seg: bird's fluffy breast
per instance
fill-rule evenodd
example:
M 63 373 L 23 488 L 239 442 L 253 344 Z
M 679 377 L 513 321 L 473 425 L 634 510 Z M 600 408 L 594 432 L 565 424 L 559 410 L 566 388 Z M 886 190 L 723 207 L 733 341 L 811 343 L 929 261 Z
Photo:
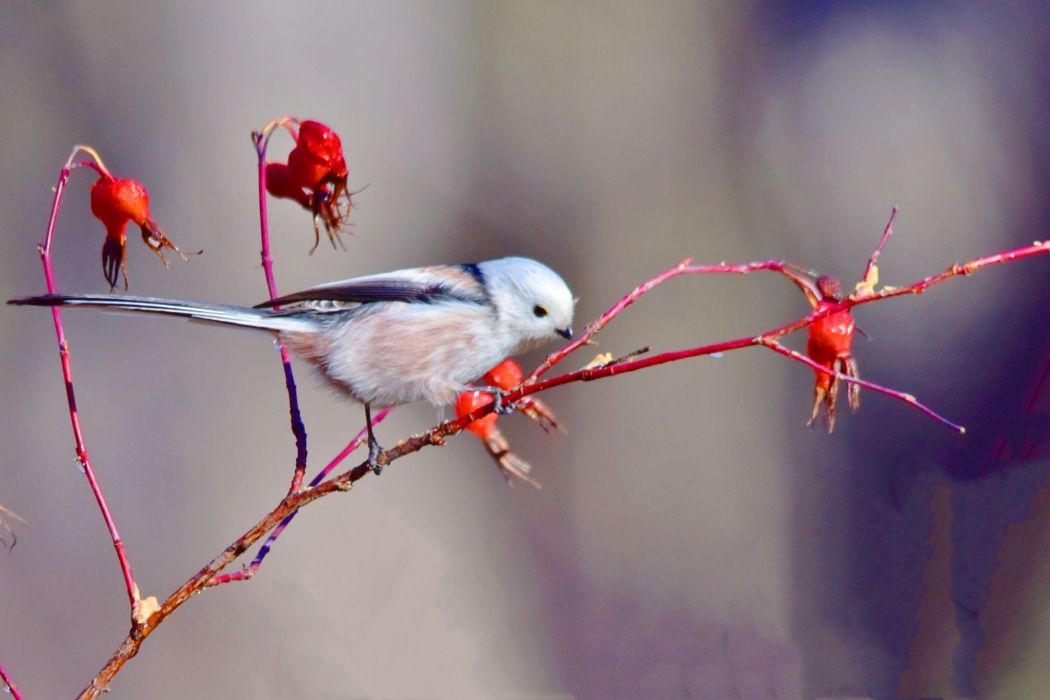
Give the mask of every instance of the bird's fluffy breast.
M 327 380 L 359 402 L 380 405 L 393 405 L 422 400 L 438 405 L 451 403 L 460 391 L 514 351 L 513 341 L 497 331 L 496 320 L 490 306 L 457 302 L 427 304 L 391 302 L 367 305 L 346 318 L 329 324 L 320 332 L 311 336 L 291 334 L 282 336 L 294 350 L 313 363 Z

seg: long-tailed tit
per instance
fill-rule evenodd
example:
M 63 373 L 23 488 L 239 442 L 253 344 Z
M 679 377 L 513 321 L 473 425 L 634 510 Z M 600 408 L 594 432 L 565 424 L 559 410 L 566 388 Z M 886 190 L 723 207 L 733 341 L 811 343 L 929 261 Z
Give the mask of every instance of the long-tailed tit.
M 207 322 L 271 331 L 294 352 L 314 365 L 324 379 L 345 395 L 364 405 L 369 428 L 369 463 L 375 468 L 380 448 L 371 430 L 371 405 L 386 406 L 424 400 L 436 405 L 448 405 L 475 380 L 507 357 L 530 350 L 558 336 L 571 338 L 574 298 L 565 281 L 550 268 L 529 258 L 511 257 L 473 264 L 447 265 L 408 269 L 329 283 L 260 304 L 253 308 L 120 295 L 49 295 L 12 299 L 8 304 L 44 306 L 84 306 L 185 317 Z

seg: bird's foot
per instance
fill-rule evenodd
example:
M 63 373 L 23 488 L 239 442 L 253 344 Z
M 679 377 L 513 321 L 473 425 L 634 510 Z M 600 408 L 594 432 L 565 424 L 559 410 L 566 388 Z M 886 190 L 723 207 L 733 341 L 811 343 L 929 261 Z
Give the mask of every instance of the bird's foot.
M 368 443 L 369 452 L 368 453 L 367 464 L 376 476 L 382 474 L 383 466 L 378 463 L 378 457 L 383 450 L 381 446 L 375 438 L 370 436 Z
M 492 395 L 495 405 L 495 413 L 502 415 L 507 415 L 515 412 L 517 408 L 516 402 L 505 403 L 505 398 L 508 392 L 498 387 L 490 386 L 483 386 L 478 388 L 479 391 L 483 391 Z

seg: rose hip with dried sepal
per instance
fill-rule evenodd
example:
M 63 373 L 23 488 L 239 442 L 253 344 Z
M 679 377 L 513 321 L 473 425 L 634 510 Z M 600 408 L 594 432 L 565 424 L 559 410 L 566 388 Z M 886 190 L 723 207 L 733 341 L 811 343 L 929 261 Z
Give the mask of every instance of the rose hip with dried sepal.
M 133 179 L 118 179 L 104 175 L 91 188 L 90 199 L 91 211 L 104 225 L 107 231 L 102 250 L 102 264 L 104 275 L 112 290 L 116 287 L 119 271 L 123 277 L 125 290 L 128 286 L 126 266 L 126 229 L 129 221 L 139 226 L 144 243 L 158 256 L 165 267 L 171 267 L 163 254 L 164 249 L 172 250 L 184 260 L 189 259 L 164 233 L 150 215 L 148 191 L 141 183 Z
M 477 435 L 481 439 L 490 455 L 495 461 L 501 472 L 508 481 L 513 477 L 529 483 L 538 488 L 539 484 L 528 476 L 531 469 L 531 465 L 510 451 L 509 443 L 496 425 L 499 415 L 494 411 L 467 425 L 467 429 Z M 459 395 L 455 407 L 457 418 L 461 418 L 493 402 L 493 396 L 487 392 L 473 390 L 463 392 Z
M 473 390 L 462 392 L 457 399 L 455 410 L 457 420 L 493 402 L 493 396 L 486 392 Z M 496 429 L 495 425 L 499 416 L 495 411 L 468 424 L 465 428 L 484 440 Z
M 331 128 L 320 122 L 305 120 L 300 122 L 298 130 L 294 135 L 296 145 L 289 154 L 287 163 L 268 163 L 266 167 L 267 191 L 274 197 L 291 199 L 313 213 L 315 243 L 311 251 L 316 249 L 320 239 L 320 227 L 322 223 L 333 246 L 343 244 L 339 236 L 347 224 L 352 203 L 347 181 L 349 173 L 344 157 L 340 138 Z
M 854 378 L 859 378 L 857 365 L 851 351 L 852 340 L 857 329 L 850 309 L 845 309 L 828 315 L 809 325 L 806 353 L 811 359 L 827 369 L 839 372 Z M 813 425 L 823 406 L 828 433 L 832 431 L 835 423 L 839 383 L 839 378 L 814 369 L 815 379 L 813 409 L 807 425 Z M 820 296 L 814 307 L 818 312 L 841 301 L 841 286 L 835 277 L 824 275 L 817 280 L 816 286 Z M 851 382 L 846 384 L 848 401 L 854 412 L 860 405 L 859 385 Z

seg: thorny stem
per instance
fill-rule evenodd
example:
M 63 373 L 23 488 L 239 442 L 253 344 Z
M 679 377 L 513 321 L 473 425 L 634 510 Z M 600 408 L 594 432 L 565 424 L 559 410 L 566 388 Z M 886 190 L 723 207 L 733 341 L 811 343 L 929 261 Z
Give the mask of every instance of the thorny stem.
M 537 377 L 582 345 L 617 315 L 646 292 L 666 280 L 681 274 L 716 272 L 744 273 L 756 270 L 779 271 L 793 278 L 789 271 L 794 267 L 781 262 L 771 261 L 735 266 L 722 265 L 690 268 L 687 260 L 638 287 L 588 327 L 582 338 L 550 356 L 530 377 L 531 381 L 506 394 L 506 403 L 568 383 L 595 380 L 683 359 L 759 345 L 780 347 L 778 339 L 832 313 L 894 296 L 922 293 L 930 287 L 957 276 L 969 274 L 984 267 L 1050 252 L 1050 242 L 1037 242 L 1030 246 L 977 259 L 963 265 L 953 265 L 943 272 L 900 289 L 887 288 L 867 295 L 856 295 L 813 312 L 796 321 L 755 336 L 579 370 L 538 382 Z M 158 625 L 192 596 L 205 588 L 227 566 L 283 520 L 311 502 L 334 492 L 348 490 L 359 480 L 374 471 L 366 461 L 335 477 L 286 496 L 281 503 L 175 591 L 144 624 L 136 626 L 79 698 L 96 698 L 129 659 L 137 653 L 143 641 Z M 446 438 L 460 432 L 470 423 L 492 412 L 496 405 L 491 402 L 456 420 L 444 422 L 425 432 L 411 436 L 378 455 L 377 462 L 383 466 L 430 445 L 443 445 Z M 866 381 L 865 386 L 877 391 L 885 389 Z M 894 395 L 893 390 L 885 390 L 886 395 Z M 326 469 L 335 468 L 336 459 Z M 350 445 L 343 453 L 349 454 Z
M 120 566 L 131 608 L 133 625 L 137 618 L 140 596 L 123 543 L 109 509 L 101 487 L 96 478 L 84 441 L 77 408 L 71 369 L 69 348 L 64 333 L 60 309 L 54 306 L 51 310 L 59 353 L 76 453 L 76 460 L 82 468 L 100 510 L 110 536 Z M 42 263 L 48 294 L 56 294 L 56 287 L 51 258 L 51 247 L 64 189 L 73 170 L 86 164 L 94 168 L 105 177 L 112 177 L 95 151 L 89 147 L 77 145 L 61 171 L 55 190 L 44 243 L 38 247 Z M 74 163 L 77 154 L 83 150 L 96 160 Z
M 4 668 L 2 664 L 0 664 L 0 679 L 5 685 L 6 689 L 15 700 L 22 700 L 22 696 L 12 680 Z
M 268 224 L 266 177 L 266 153 L 269 141 L 273 131 L 281 126 L 288 126 L 292 118 L 285 118 L 269 122 L 262 132 L 257 132 L 253 135 L 258 161 L 258 193 L 261 246 L 261 260 L 270 300 L 278 297 L 270 248 Z M 301 417 L 294 374 L 288 351 L 284 344 L 277 340 L 288 397 L 291 428 L 296 444 L 296 458 L 294 470 L 288 493 L 295 493 L 301 486 L 307 465 L 308 454 L 306 429 Z

